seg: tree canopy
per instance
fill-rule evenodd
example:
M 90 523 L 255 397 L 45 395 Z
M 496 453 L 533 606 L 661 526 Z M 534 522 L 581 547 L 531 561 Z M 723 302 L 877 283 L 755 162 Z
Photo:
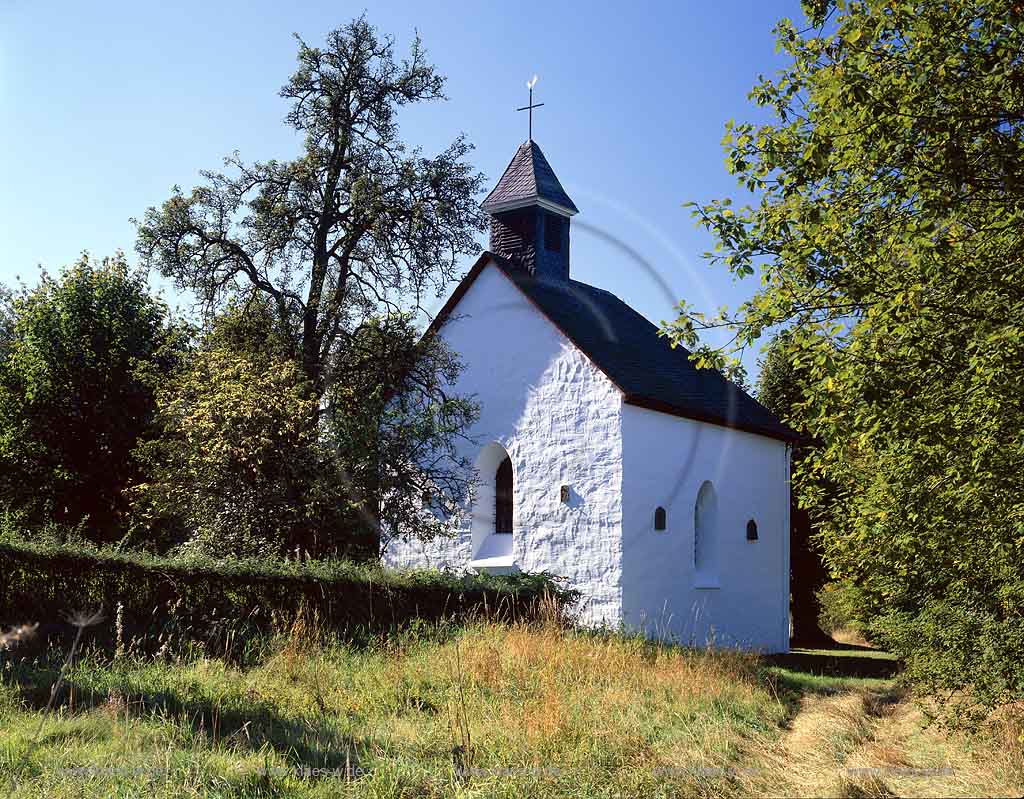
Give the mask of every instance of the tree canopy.
M 89 529 L 97 536 L 111 535 L 126 506 L 121 490 L 139 476 L 139 465 L 131 454 L 138 440 L 151 434 L 155 387 L 178 364 L 185 344 L 185 330 L 171 321 L 166 305 L 150 294 L 143 272 L 130 270 L 122 254 L 96 262 L 85 255 L 55 278 L 44 274 L 38 286 L 10 295 L 0 328 L 4 358 L 0 359 L 0 502 L 29 512 L 33 517 L 52 517 L 73 525 L 89 519 Z
M 261 350 L 230 346 L 216 333 L 188 359 L 187 365 L 158 391 L 156 421 L 161 435 L 140 444 L 137 456 L 146 467 L 145 479 L 132 487 L 135 529 L 142 541 L 156 541 L 160 550 L 175 545 L 187 552 L 217 557 L 280 556 L 295 548 L 322 555 L 336 542 L 344 544 L 344 491 L 320 445 L 316 430 L 305 423 L 317 401 L 303 372 L 294 361 L 275 357 L 272 347 Z
M 755 200 L 741 209 L 725 199 L 694 206 L 695 215 L 717 240 L 709 259 L 740 276 L 759 274 L 761 286 L 738 310 L 705 317 L 685 303 L 667 333 L 693 346 L 699 363 L 723 366 L 731 353 L 697 345 L 702 329 L 732 327 L 740 350 L 779 325 L 789 329 L 786 359 L 808 376 L 800 413 L 823 448 L 799 468 L 806 504 L 823 510 L 822 544 L 833 573 L 861 584 L 875 612 L 877 633 L 907 659 L 909 675 L 920 685 L 952 691 L 971 685 L 976 699 L 997 703 L 1024 696 L 1024 645 L 1017 631 L 1024 604 L 1020 567 L 1024 537 L 1024 240 L 1024 10 L 1018 2 L 957 0 L 939 4 L 909 0 L 806 2 L 807 28 L 783 20 L 777 28 L 778 45 L 789 63 L 778 75 L 760 80 L 750 98 L 774 115 L 768 124 L 729 123 L 724 141 L 727 167 Z
M 175 498 L 200 497 L 211 508 L 225 508 L 229 493 L 237 513 L 204 517 L 203 529 L 218 530 L 240 514 L 271 512 L 254 494 L 274 503 L 272 486 L 289 494 L 278 504 L 306 520 L 293 526 L 292 544 L 319 554 L 339 548 L 340 522 L 329 536 L 327 519 L 349 518 L 356 538 L 386 519 L 396 533 L 440 532 L 434 516 L 420 514 L 423 494 L 435 491 L 441 506 L 452 509 L 462 503 L 467 483 L 452 445 L 472 420 L 475 406 L 447 390 L 459 371 L 458 359 L 437 341 L 419 343 L 412 319 L 427 298 L 447 289 L 462 255 L 476 254 L 484 219 L 477 201 L 484 179 L 466 160 L 471 148 L 462 135 L 432 158 L 405 144 L 399 133 L 399 114 L 405 106 L 443 99 L 444 79 L 429 61 L 418 36 L 401 58 L 393 41 L 360 18 L 328 34 L 323 48 L 298 40 L 297 68 L 279 93 L 291 106 L 284 121 L 302 137 L 301 152 L 292 160 L 247 163 L 236 153 L 225 159 L 226 172 L 204 171 L 204 183 L 187 194 L 176 188 L 161 208 L 150 208 L 138 224 L 137 249 L 143 262 L 197 296 L 210 334 L 195 365 L 162 400 L 163 441 L 150 452 L 162 467 L 143 493 L 167 511 L 187 511 Z M 190 474 L 183 466 L 205 435 L 224 444 L 224 452 L 206 451 L 184 487 L 175 483 Z M 206 432 L 184 439 L 173 428 L 183 413 Z M 268 491 L 254 493 L 245 481 L 259 471 Z M 302 504 L 301 497 L 333 497 L 334 507 Z M 280 458 L 271 475 L 265 444 L 272 440 Z M 262 540 L 284 543 L 282 537 L 262 524 Z M 208 477 L 220 473 L 226 481 L 214 492 Z M 254 532 L 261 524 L 249 516 L 243 527 Z M 237 316 L 247 308 L 254 314 L 246 323 Z M 226 334 L 225 314 L 235 317 Z
M 817 595 L 827 581 L 827 573 L 820 550 L 813 536 L 814 526 L 809 510 L 799 501 L 806 488 L 806 480 L 803 484 L 791 487 L 790 506 L 790 544 L 791 640 L 794 645 L 810 647 L 830 646 L 833 640 L 820 627 L 821 606 Z M 769 343 L 761 360 L 756 392 L 757 400 L 800 434 L 802 438 L 792 444 L 791 463 L 798 470 L 804 460 L 815 457 L 818 444 L 809 434 L 802 413 L 807 377 L 803 370 L 794 368 L 789 359 L 788 333 L 784 330 Z
M 425 538 L 446 534 L 468 498 L 472 472 L 456 446 L 476 417 L 476 403 L 449 391 L 461 368 L 457 357 L 437 338 L 422 339 L 408 316 L 390 316 L 363 326 L 337 365 L 338 379 L 320 400 L 297 362 L 287 357 L 287 345 L 274 329 L 272 303 L 257 292 L 231 302 L 216 318 L 181 368 L 158 389 L 155 425 L 158 434 L 141 443 L 136 454 L 145 469 L 145 479 L 132 486 L 133 529 L 139 542 L 152 542 L 156 547 L 216 557 L 249 556 L 377 557 L 381 521 L 386 535 Z M 307 424 L 318 405 L 322 406 L 319 425 Z M 431 507 L 424 507 L 423 496 L 432 496 Z
M 216 311 L 235 292 L 252 288 L 264 294 L 273 304 L 278 327 L 319 397 L 330 384 L 334 364 L 364 319 L 418 307 L 425 296 L 443 291 L 454 275 L 459 256 L 476 253 L 475 235 L 484 228 L 477 200 L 484 179 L 464 160 L 471 147 L 462 136 L 433 158 L 407 146 L 399 136 L 398 114 L 404 106 L 443 98 L 444 79 L 429 62 L 418 36 L 403 59 L 396 58 L 394 43 L 361 18 L 329 33 L 323 49 L 299 41 L 297 69 L 279 93 L 291 103 L 285 122 L 303 137 L 302 154 L 290 161 L 244 162 L 236 152 L 224 160 L 229 172 L 203 171 L 205 183 L 186 194 L 177 189 L 161 207 L 148 209 L 138 226 L 137 250 L 144 261 L 183 288 L 194 291 L 207 311 Z
M 375 319 L 354 338 L 339 366 L 339 379 L 329 393 L 325 422 L 327 437 L 344 467 L 349 499 L 364 517 L 371 516 L 385 528 L 384 544 L 395 537 L 427 539 L 451 533 L 467 507 L 475 473 L 458 445 L 470 440 L 469 430 L 480 414 L 476 400 L 452 391 L 463 364 L 440 336 L 422 338 L 411 316 L 393 315 Z

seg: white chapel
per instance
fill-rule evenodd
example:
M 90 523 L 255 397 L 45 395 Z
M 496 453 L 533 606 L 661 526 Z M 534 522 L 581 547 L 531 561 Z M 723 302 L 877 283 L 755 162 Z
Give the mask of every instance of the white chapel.
M 477 483 L 472 511 L 455 538 L 425 542 L 394 540 L 385 548 L 384 562 L 397 567 L 425 566 L 461 570 L 549 572 L 581 592 L 583 622 L 626 629 L 690 645 L 728 646 L 770 652 L 786 651 L 789 639 L 789 447 L 794 434 L 767 410 L 716 371 L 696 368 L 683 347 L 672 348 L 656 326 L 611 293 L 572 278 L 570 223 L 578 211 L 535 141 L 523 143 L 482 207 L 491 217 L 490 243 L 433 321 L 432 328 L 460 355 L 465 367 L 455 388 L 481 404 L 470 461 L 475 464 Z

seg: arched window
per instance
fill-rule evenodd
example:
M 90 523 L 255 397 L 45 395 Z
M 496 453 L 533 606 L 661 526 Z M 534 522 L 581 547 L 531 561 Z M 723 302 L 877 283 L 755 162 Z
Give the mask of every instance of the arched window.
M 514 566 L 514 549 L 515 531 L 512 524 L 516 520 L 514 492 L 515 469 L 509 453 L 501 442 L 492 441 L 483 446 L 474 463 L 473 501 L 471 519 L 471 567 L 487 570 L 508 568 Z
M 657 531 L 664 531 L 666 528 L 666 510 L 662 507 L 658 507 L 655 509 L 654 520 L 654 529 Z
M 751 519 L 747 521 L 746 530 L 746 539 L 749 541 L 754 541 L 758 540 L 758 529 L 755 520 Z
M 699 490 L 695 505 L 694 544 L 694 563 L 698 583 L 713 583 L 717 578 L 717 501 L 712 483 L 706 480 Z
M 494 530 L 495 534 L 511 534 L 513 522 L 513 472 L 511 460 L 506 456 L 497 469 L 495 476 L 495 501 Z

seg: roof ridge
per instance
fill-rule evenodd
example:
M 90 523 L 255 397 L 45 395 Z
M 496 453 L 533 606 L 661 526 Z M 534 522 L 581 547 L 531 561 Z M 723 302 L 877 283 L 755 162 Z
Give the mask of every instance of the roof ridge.
M 576 284 L 592 290 L 600 292 L 618 298 L 614 293 L 606 289 L 583 282 L 574 278 L 569 278 L 569 284 Z
M 554 284 L 538 280 L 503 257 L 485 250 L 428 328 L 428 333 L 437 331 L 484 268 L 492 262 L 542 314 L 620 390 L 626 403 L 655 411 L 740 430 L 785 441 L 796 441 L 800 436 L 747 392 L 716 369 L 699 369 L 688 359 L 689 351 L 683 346 L 673 347 L 652 322 L 611 292 L 576 280 L 566 284 Z M 596 318 L 581 314 L 581 305 L 595 305 L 591 312 L 605 319 L 602 324 L 593 324 Z M 613 334 L 610 339 L 602 328 L 608 328 Z M 579 297 L 580 290 L 586 291 L 589 297 Z

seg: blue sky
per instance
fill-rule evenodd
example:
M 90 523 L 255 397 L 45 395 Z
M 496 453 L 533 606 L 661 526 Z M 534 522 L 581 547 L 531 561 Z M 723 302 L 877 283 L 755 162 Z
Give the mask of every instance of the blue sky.
M 707 310 L 738 304 L 757 288 L 751 280 L 738 283 L 700 258 L 711 242 L 694 224 L 682 202 L 742 195 L 724 168 L 720 143 L 726 119 L 763 119 L 745 97 L 759 75 L 781 67 L 771 30 L 780 17 L 800 17 L 797 1 L 546 4 L 278 2 L 73 3 L 0 0 L 0 205 L 0 283 L 35 282 L 41 266 L 53 272 L 86 249 L 98 257 L 123 248 L 134 261 L 134 229 L 128 219 L 165 200 L 174 183 L 188 189 L 199 180 L 198 169 L 220 167 L 222 157 L 237 148 L 245 159 L 291 158 L 299 143 L 282 121 L 286 108 L 276 93 L 294 67 L 294 31 L 311 44 L 321 44 L 324 34 L 362 12 L 403 49 L 418 29 L 434 62 L 447 77 L 448 102 L 411 109 L 402 116 L 404 139 L 434 153 L 463 131 L 476 146 L 473 159 L 492 185 L 526 135 L 526 119 L 512 110 L 526 102 L 526 80 L 538 73 L 534 136 L 580 210 L 573 227 L 572 276 L 614 292 L 656 323 L 671 316 L 674 303 L 684 297 Z M 639 254 L 639 262 L 608 242 L 609 236 Z M 172 305 L 188 303 L 171 292 Z

